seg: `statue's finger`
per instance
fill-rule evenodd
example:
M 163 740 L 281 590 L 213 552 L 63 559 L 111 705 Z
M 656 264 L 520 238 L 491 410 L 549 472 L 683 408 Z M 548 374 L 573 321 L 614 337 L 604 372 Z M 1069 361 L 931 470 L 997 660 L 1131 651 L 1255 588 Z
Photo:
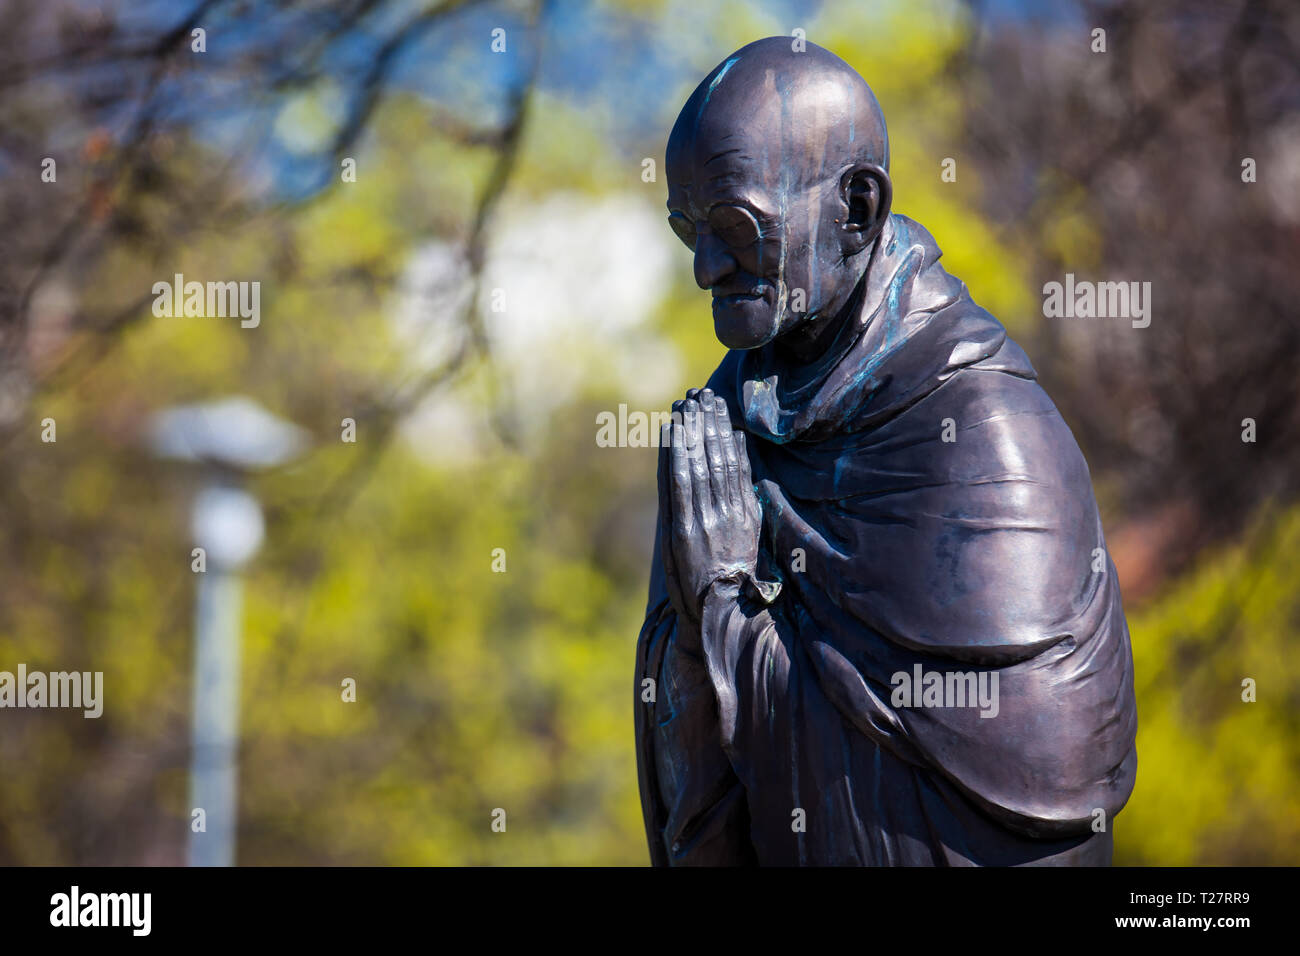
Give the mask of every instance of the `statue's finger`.
M 732 426 L 730 420 L 728 405 L 723 397 L 715 394 L 714 397 L 716 420 L 717 419 L 719 430 L 725 433 L 732 430 Z
M 735 434 L 737 441 L 737 453 L 740 464 L 741 474 L 740 488 L 742 497 L 756 521 L 761 521 L 761 504 L 753 479 L 748 449 L 747 433 L 738 430 Z
M 722 447 L 722 434 L 716 421 L 716 402 L 711 391 L 706 388 L 700 394 L 702 428 L 711 497 L 716 509 L 723 515 L 730 514 L 730 504 L 726 478 L 725 456 Z
M 672 512 L 674 522 L 689 527 L 689 517 L 692 512 L 692 482 L 689 457 L 686 447 L 685 425 L 674 423 L 671 427 L 670 450 L 670 469 L 673 504 Z
M 670 497 L 670 477 L 669 472 L 671 448 L 671 423 L 664 423 L 660 430 L 657 475 L 659 500 L 661 520 L 666 519 L 669 514 L 668 510 L 671 506 Z
M 723 451 L 727 496 L 733 508 L 742 508 L 744 500 L 741 493 L 741 471 L 737 447 L 737 439 L 731 429 L 725 401 L 718 397 L 715 401 L 716 407 L 716 415 L 720 436 L 720 442 Z
M 692 489 L 691 501 L 696 515 L 702 518 L 708 509 L 709 501 L 709 484 L 703 439 L 700 409 L 698 403 L 689 399 L 685 404 L 685 431 L 687 447 L 687 456 Z
M 670 456 L 671 452 L 671 426 L 669 422 L 661 426 L 658 477 L 659 491 L 660 557 L 666 578 L 673 582 L 672 587 L 676 587 L 676 569 L 672 551 L 673 498 L 671 492 Z
M 752 470 L 748 450 L 746 432 L 741 431 L 734 432 L 737 442 L 737 455 L 740 467 L 742 487 L 748 487 L 752 489 L 753 483 Z

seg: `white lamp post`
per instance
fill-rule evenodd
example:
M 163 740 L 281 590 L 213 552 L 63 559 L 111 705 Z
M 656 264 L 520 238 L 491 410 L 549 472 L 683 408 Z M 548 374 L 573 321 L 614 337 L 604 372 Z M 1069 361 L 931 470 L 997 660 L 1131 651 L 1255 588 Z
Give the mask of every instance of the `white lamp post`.
M 196 545 L 205 551 L 205 571 L 199 578 L 197 595 L 190 808 L 204 810 L 205 831 L 190 828 L 188 860 L 190 866 L 230 866 L 234 861 L 237 802 L 237 765 L 242 569 L 259 548 L 265 530 L 258 501 L 242 487 L 242 476 L 250 471 L 286 462 L 307 446 L 306 432 L 275 417 L 247 398 L 233 398 L 209 404 L 181 406 L 157 414 L 151 425 L 152 446 L 158 455 L 203 464 L 208 480 L 195 500 L 191 526 Z

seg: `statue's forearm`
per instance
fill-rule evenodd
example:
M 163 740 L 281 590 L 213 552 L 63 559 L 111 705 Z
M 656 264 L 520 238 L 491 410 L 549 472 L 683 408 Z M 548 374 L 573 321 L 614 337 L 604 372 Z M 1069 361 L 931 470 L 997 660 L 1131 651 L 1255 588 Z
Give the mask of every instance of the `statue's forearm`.
M 716 695 L 722 744 L 744 781 L 749 732 L 748 716 L 756 700 L 780 696 L 789 670 L 788 648 L 780 633 L 777 614 L 759 598 L 757 584 L 747 577 L 743 579 L 723 578 L 715 581 L 706 592 L 700 623 L 701 645 L 705 664 Z

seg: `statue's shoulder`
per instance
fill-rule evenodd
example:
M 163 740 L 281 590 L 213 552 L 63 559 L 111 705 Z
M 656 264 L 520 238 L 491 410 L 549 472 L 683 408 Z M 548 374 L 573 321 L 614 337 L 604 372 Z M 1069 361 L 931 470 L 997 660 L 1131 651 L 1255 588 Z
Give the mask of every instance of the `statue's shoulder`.
M 1001 461 L 1007 470 L 1031 474 L 1050 486 L 1072 485 L 1087 474 L 1086 463 L 1071 429 L 1047 391 L 1042 387 L 1024 351 L 1009 335 L 995 353 L 956 372 L 939 391 L 943 404 L 966 435 L 980 445 L 988 462 Z

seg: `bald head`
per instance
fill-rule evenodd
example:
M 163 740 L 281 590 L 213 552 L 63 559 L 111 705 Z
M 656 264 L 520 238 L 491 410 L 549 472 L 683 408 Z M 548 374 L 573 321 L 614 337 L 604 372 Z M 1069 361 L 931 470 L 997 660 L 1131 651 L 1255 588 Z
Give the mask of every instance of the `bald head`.
M 888 214 L 891 197 L 888 142 L 883 114 L 872 91 L 854 69 L 832 53 L 805 40 L 797 53 L 790 37 L 771 37 L 747 45 L 720 62 L 697 87 L 678 116 L 667 147 L 670 226 L 694 252 L 696 283 L 712 290 L 715 332 L 731 348 L 755 348 L 802 326 L 824 323 L 843 309 L 866 268 L 870 248 Z
M 889 155 L 886 127 L 881 109 L 869 86 L 853 68 L 829 51 L 806 41 L 804 51 L 794 53 L 790 37 L 771 37 L 747 45 L 720 62 L 696 88 L 679 115 L 669 139 L 668 152 L 700 144 L 729 148 L 751 149 L 778 158 L 801 181 L 827 173 L 848 163 L 874 164 L 888 171 Z

